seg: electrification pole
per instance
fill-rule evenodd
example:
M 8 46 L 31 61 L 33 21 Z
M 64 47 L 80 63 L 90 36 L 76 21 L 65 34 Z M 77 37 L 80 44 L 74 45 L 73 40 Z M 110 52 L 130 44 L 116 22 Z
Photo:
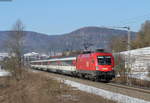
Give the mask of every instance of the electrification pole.
M 121 28 L 126 29 L 128 33 L 127 34 L 127 40 L 128 38 L 127 45 L 127 54 L 128 52 L 127 56 L 128 55 L 126 60 L 128 61 L 127 64 L 126 73 L 127 71 L 127 83 L 131 84 L 129 82 L 129 76 L 128 78 L 131 66 L 130 64 L 131 62 L 130 55 L 131 43 L 130 44 L 131 40 L 130 27 L 128 26 L 124 26 L 126 27 L 113 27 L 116 28 Z
M 128 31 L 128 40 L 127 45 L 128 57 L 128 64 L 130 64 L 130 55 L 131 43 L 130 44 L 131 41 L 130 28 L 128 25 L 127 27 L 123 27 L 126 28 Z
M 127 48 L 128 54 L 127 61 L 128 59 L 127 66 L 127 83 L 130 84 L 129 78 L 131 66 L 130 63 L 131 63 L 130 59 L 131 61 L 130 56 L 131 42 L 130 44 L 131 41 L 130 28 L 129 26 L 125 26 L 127 27 L 122 27 L 128 30 L 128 37 Z
M 130 56 L 131 42 L 130 44 L 131 39 L 130 36 L 131 38 L 130 33 L 130 27 L 126 28 L 128 29 L 128 70 L 127 74 L 128 72 L 127 77 L 127 81 L 129 85 L 131 84 L 128 77 L 130 75 L 131 71 L 130 68 L 131 70 L 131 64 L 130 66 L 131 62 L 130 59 L 131 61 Z
M 128 50 L 129 52 L 131 48 L 130 47 L 131 44 L 130 43 L 131 39 L 130 36 L 131 38 L 130 33 L 130 27 L 127 27 L 128 33 Z

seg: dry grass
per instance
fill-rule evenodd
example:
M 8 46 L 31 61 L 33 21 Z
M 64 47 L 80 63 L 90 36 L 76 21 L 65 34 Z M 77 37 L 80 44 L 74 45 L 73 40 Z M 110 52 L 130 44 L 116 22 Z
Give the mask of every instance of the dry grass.
M 38 74 L 25 72 L 26 73 L 25 76 L 22 80 L 17 81 L 17 80 L 10 77 L 6 77 L 0 78 L 0 103 L 116 103 L 113 101 L 111 101 L 95 95 L 82 92 L 57 81 L 42 75 Z

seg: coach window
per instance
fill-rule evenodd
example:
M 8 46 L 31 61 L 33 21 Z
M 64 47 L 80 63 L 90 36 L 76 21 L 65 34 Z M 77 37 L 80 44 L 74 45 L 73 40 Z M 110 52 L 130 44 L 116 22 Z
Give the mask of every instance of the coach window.
M 54 62 L 52 60 L 51 65 L 54 65 Z
M 54 66 L 58 64 L 54 61 L 53 62 L 52 60 L 51 65 L 55 65 Z
M 66 66 L 66 64 L 63 60 L 62 62 L 62 66 Z
M 43 65 L 47 65 L 47 62 L 43 62 Z
M 62 62 L 58 61 L 56 62 L 59 67 L 61 64 L 61 63 Z
M 50 61 L 49 62 L 48 60 L 47 65 L 50 65 Z
M 68 60 L 70 61 L 65 61 L 67 66 L 72 66 L 73 65 L 73 61 Z

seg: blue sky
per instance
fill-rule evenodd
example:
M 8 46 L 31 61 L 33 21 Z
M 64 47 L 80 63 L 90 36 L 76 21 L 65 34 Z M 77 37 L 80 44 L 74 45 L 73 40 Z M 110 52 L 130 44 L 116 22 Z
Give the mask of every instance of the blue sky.
M 107 27 L 116 26 L 130 26 L 132 31 L 138 31 L 140 27 L 141 24 L 146 20 L 150 20 L 150 0 L 14 0 L 11 2 L 0 2 L 0 30 L 7 30 L 11 29 L 13 24 L 14 24 L 17 19 L 21 19 L 25 26 L 26 26 L 26 30 L 39 32 L 44 33 L 51 35 L 56 34 L 61 34 L 70 32 L 81 27 L 88 26 L 103 26 Z

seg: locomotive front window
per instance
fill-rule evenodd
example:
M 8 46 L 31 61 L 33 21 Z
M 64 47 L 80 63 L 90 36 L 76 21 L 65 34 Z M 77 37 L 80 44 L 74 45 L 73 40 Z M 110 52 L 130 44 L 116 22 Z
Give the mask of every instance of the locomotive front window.
M 98 61 L 98 64 L 101 65 L 111 65 L 111 56 L 99 56 L 97 57 Z

